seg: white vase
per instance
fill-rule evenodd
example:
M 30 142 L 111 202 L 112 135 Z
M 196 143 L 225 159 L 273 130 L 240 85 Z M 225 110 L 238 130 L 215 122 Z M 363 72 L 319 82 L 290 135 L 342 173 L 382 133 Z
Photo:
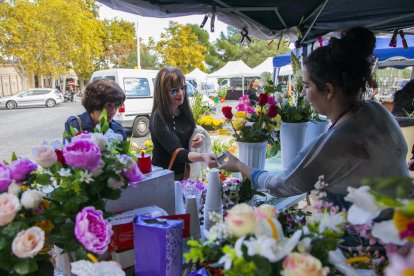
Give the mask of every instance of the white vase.
M 244 163 L 254 168 L 260 169 L 263 170 L 265 165 L 266 153 L 268 143 L 269 142 L 265 141 L 264 142 L 252 143 L 242 142 L 238 142 L 239 148 L 239 159 Z
M 329 123 L 328 121 L 316 122 L 310 121 L 307 126 L 306 133 L 305 142 L 304 146 L 308 145 L 311 142 L 322 134 L 326 132 L 327 131 L 329 127 Z
M 288 167 L 299 152 L 303 147 L 305 143 L 305 136 L 308 122 L 298 123 L 290 123 L 282 122 L 280 132 L 281 154 L 282 168 L 285 169 Z

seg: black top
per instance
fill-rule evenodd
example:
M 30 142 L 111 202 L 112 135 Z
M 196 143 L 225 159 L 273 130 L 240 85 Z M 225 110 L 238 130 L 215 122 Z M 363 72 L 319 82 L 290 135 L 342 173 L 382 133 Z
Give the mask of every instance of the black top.
M 410 114 L 414 112 L 414 99 L 412 94 L 407 91 L 402 90 L 398 90 L 394 95 L 394 103 L 392 113 L 393 115 L 401 117 L 406 117 L 408 112 L 409 115 Z
M 96 125 L 93 121 L 89 113 L 85 112 L 77 116 L 71 116 L 66 120 L 65 125 L 65 131 L 70 134 L 70 126 L 71 126 L 79 131 L 81 131 L 77 117 L 79 117 L 81 121 L 82 127 L 82 131 L 84 132 L 93 133 Z M 127 137 L 126 132 L 122 125 L 117 122 L 113 120 L 109 121 L 109 126 L 115 133 L 120 134 L 123 136 L 123 140 L 126 141 Z
M 172 118 L 172 123 L 170 127 L 163 119 L 158 112 L 151 116 L 150 128 L 153 145 L 153 151 L 152 164 L 166 169 L 168 166 L 171 159 L 172 155 L 177 148 L 185 148 L 179 152 L 171 169 L 177 175 L 184 173 L 185 164 L 190 162 L 188 158 L 189 150 L 189 145 L 190 139 L 193 133 L 194 129 L 189 120 L 182 110 L 179 116 Z
M 258 99 L 258 95 L 256 95 L 260 93 L 259 90 L 252 88 L 254 87 L 249 87 L 248 91 L 247 95 L 248 93 L 249 98 L 253 103 L 257 103 Z

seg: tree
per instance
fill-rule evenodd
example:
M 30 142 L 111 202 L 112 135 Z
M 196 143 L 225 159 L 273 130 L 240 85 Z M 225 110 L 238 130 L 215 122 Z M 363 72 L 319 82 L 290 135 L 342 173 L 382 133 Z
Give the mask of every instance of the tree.
M 155 51 L 155 43 L 154 41 L 150 36 L 148 44 L 145 44 L 141 39 L 140 42 L 140 58 L 141 68 L 146 69 L 159 69 L 160 66 L 158 62 L 158 57 L 156 52 Z M 137 65 L 137 57 L 136 52 L 132 52 L 128 58 L 128 62 L 126 66 L 128 68 L 135 68 Z
M 133 23 L 122 20 L 115 19 L 111 20 L 104 20 L 105 29 L 104 46 L 104 68 L 116 67 L 114 68 L 126 67 L 128 63 L 128 59 L 131 54 L 136 51 L 136 36 L 135 27 Z
M 252 39 L 252 43 L 249 44 L 248 47 L 241 47 L 240 52 L 240 58 L 249 66 L 253 68 L 263 62 L 266 58 L 282 54 L 287 52 L 290 50 L 286 42 L 282 41 L 278 50 L 277 47 L 278 42 L 274 41 L 272 44 L 268 45 L 268 42 L 264 40 L 260 40 Z
M 156 49 L 160 54 L 164 64 L 171 66 L 179 67 L 185 74 L 196 68 L 206 71 L 206 69 L 203 63 L 205 60 L 204 55 L 206 52 L 207 48 L 200 43 L 196 34 L 192 30 L 191 26 L 185 26 L 172 21 L 170 21 L 169 26 L 166 30 L 166 33 L 161 33 L 161 40 L 156 44 Z

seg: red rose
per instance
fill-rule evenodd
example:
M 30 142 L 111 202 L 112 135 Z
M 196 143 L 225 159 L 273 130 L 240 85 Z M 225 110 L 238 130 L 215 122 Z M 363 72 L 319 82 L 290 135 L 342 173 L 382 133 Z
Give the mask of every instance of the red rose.
M 264 93 L 262 93 L 259 95 L 258 104 L 258 105 L 263 106 L 267 104 L 268 99 L 268 95 Z
M 58 162 L 59 162 L 63 165 L 67 165 L 66 164 L 63 154 L 62 150 L 58 149 L 55 149 L 55 152 L 57 156 Z
M 225 106 L 222 108 L 222 112 L 225 117 L 225 118 L 229 120 L 232 119 L 233 115 L 232 111 L 232 107 L 229 106 Z
M 268 110 L 268 115 L 270 118 L 274 118 L 278 113 L 278 111 L 276 105 L 271 105 Z

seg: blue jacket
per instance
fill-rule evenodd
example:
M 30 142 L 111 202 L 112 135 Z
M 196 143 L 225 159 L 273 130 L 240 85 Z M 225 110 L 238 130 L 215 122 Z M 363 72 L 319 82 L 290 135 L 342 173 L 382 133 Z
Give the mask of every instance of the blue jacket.
M 89 113 L 85 112 L 77 116 L 71 116 L 66 120 L 65 125 L 65 131 L 70 134 L 70 126 L 71 126 L 79 131 L 80 131 L 80 128 L 79 123 L 77 117 L 79 117 L 81 121 L 82 127 L 82 131 L 86 132 L 93 133 L 96 125 L 93 121 Z M 117 122 L 113 120 L 112 119 L 109 123 L 109 127 L 116 133 L 120 134 L 123 136 L 123 140 L 126 141 L 127 137 L 125 129 Z

